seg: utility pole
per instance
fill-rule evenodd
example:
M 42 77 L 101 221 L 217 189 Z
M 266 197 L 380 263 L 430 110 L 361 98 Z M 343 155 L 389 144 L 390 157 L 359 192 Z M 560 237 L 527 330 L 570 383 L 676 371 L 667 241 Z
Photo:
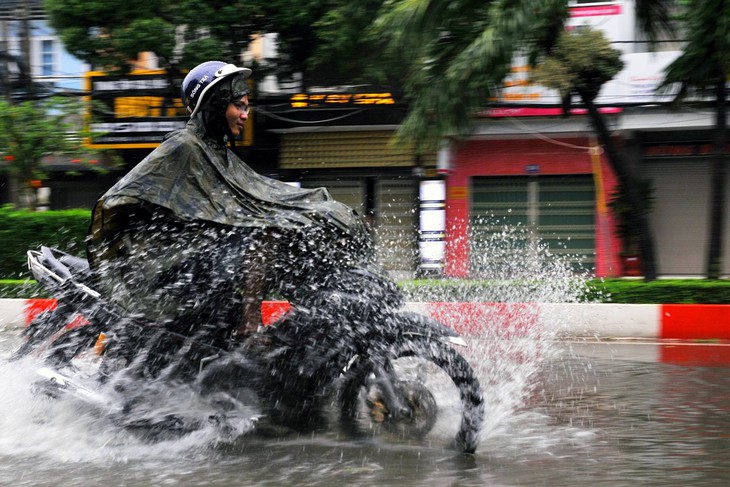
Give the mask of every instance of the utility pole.
M 3 48 L 0 52 L 2 67 L 2 82 L 6 97 L 9 103 L 13 103 L 19 94 L 21 100 L 31 100 L 35 99 L 36 92 L 31 71 L 31 35 L 30 10 L 28 0 L 22 0 L 15 4 L 14 13 L 14 18 L 2 19 L 2 38 Z M 21 206 L 25 205 L 25 201 L 35 201 L 35 189 L 28 187 L 26 182 L 19 180 L 19 175 L 14 171 L 10 171 L 8 179 L 8 187 L 10 195 L 10 201 L 15 203 L 20 202 Z M 14 56 L 9 53 L 9 28 L 11 23 L 17 25 L 16 33 L 20 50 L 20 56 Z M 9 71 L 10 64 L 18 64 L 17 81 Z
M 7 19 L 3 18 L 0 21 L 0 89 L 5 97 L 9 101 L 12 99 L 10 95 L 8 69 L 8 60 L 9 56 L 8 49 L 9 44 L 8 39 L 8 23 Z
M 31 69 L 30 22 L 28 4 L 28 0 L 23 0 L 18 9 L 20 26 L 21 72 L 22 79 L 21 83 L 26 90 L 26 95 L 27 99 L 34 99 L 35 90 L 34 89 Z

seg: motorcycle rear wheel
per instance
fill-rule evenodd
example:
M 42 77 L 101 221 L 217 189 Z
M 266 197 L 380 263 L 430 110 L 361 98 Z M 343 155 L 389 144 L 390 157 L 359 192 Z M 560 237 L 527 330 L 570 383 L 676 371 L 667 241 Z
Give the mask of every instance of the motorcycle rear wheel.
M 475 373 L 467 361 L 455 350 L 445 343 L 422 340 L 412 340 L 393 347 L 387 361 L 392 363 L 401 358 L 414 357 L 431 363 L 447 375 L 459 392 L 459 400 L 461 404 L 461 415 L 459 428 L 455 438 L 455 444 L 458 449 L 470 454 L 474 453 L 477 447 L 479 433 L 484 415 L 484 408 L 481 387 Z M 387 431 L 403 433 L 409 431 L 415 436 L 425 436 L 433 426 L 435 419 L 429 417 L 433 412 L 433 396 L 423 385 L 397 379 L 396 387 L 404 393 L 405 401 L 414 412 L 413 417 L 406 421 L 413 424 L 388 424 L 386 411 L 377 411 L 384 406 L 373 399 L 363 401 L 369 392 L 369 376 L 374 368 L 366 362 L 354 364 L 345 375 L 340 390 L 340 417 L 344 426 L 351 431 L 356 430 L 363 413 L 363 403 L 366 403 L 366 414 L 377 422 L 381 422 Z M 381 421 L 374 419 L 381 413 L 385 416 Z

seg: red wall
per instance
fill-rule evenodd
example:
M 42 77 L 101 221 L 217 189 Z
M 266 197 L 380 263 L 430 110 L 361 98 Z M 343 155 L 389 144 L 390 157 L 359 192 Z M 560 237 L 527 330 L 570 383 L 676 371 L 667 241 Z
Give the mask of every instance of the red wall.
M 475 176 L 528 176 L 526 166 L 538 166 L 537 175 L 573 175 L 593 173 L 592 157 L 588 149 L 590 143 L 587 137 L 547 141 L 536 139 L 496 140 L 469 140 L 454 148 L 449 174 L 446 179 L 446 242 L 445 275 L 449 277 L 467 277 L 469 257 L 468 228 L 470 205 L 471 178 Z M 620 271 L 616 257 L 620 245 L 614 234 L 612 217 L 605 211 L 597 211 L 596 232 L 596 276 L 616 276 Z M 601 155 L 599 163 L 605 198 L 609 197 L 616 183 L 616 179 L 605 158 Z

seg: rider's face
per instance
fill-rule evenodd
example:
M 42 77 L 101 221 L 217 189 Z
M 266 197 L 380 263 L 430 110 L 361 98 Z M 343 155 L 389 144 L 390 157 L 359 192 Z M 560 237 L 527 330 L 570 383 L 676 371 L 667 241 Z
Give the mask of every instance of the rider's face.
M 226 117 L 231 134 L 235 137 L 237 137 L 243 132 L 246 121 L 248 117 L 249 103 L 247 95 L 244 95 L 241 99 L 233 101 L 228 105 L 226 112 Z

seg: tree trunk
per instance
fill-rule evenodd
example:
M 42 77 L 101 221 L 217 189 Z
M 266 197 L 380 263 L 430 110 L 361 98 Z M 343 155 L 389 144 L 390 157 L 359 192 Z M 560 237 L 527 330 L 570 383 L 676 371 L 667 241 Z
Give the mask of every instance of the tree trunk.
M 706 278 L 711 279 L 718 279 L 722 270 L 722 247 L 724 231 L 725 195 L 725 183 L 727 170 L 725 163 L 726 120 L 725 75 L 716 85 L 716 122 L 714 134 L 712 176 L 711 210 L 709 232 L 709 245 L 706 264 Z
M 630 215 L 632 219 L 631 225 L 638 230 L 639 238 L 639 249 L 641 254 L 645 282 L 655 280 L 657 276 L 654 243 L 649 225 L 647 208 L 641 196 L 638 181 L 630 167 L 625 162 L 612 138 L 603 118 L 593 100 L 579 91 L 581 97 L 588 111 L 598 137 L 606 152 L 609 161 L 626 195 L 628 204 L 633 210 Z
M 16 208 L 19 207 L 19 203 L 20 201 L 19 196 L 20 186 L 20 182 L 17 176 L 10 171 L 8 178 L 9 200 L 12 206 Z
M 16 207 L 25 210 L 36 211 L 37 203 L 37 190 L 33 187 L 27 182 L 25 182 L 18 185 L 17 198 Z

